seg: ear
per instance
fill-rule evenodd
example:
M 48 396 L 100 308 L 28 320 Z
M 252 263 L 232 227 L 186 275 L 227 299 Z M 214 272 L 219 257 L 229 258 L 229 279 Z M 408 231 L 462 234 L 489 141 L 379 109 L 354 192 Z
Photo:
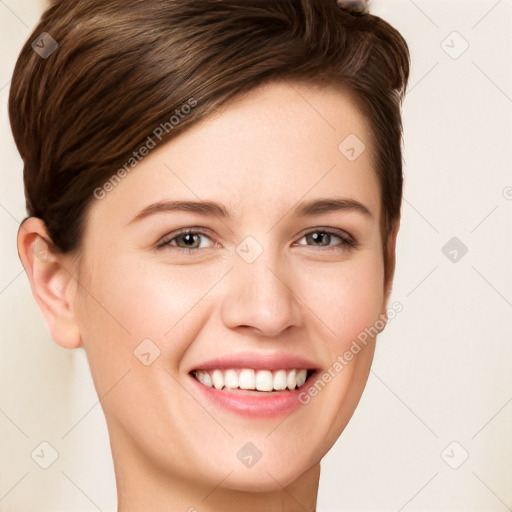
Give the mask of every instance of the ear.
M 388 266 L 384 282 L 384 299 L 381 314 L 387 318 L 386 314 L 388 302 L 391 293 L 395 270 L 396 262 L 396 245 L 397 237 L 400 226 L 400 219 L 397 219 L 393 224 L 388 239 L 386 247 L 387 261 L 387 266 Z
M 56 343 L 65 348 L 76 348 L 81 346 L 81 338 L 75 318 L 73 308 L 73 301 L 77 287 L 77 283 L 73 275 L 72 257 L 57 250 L 52 243 L 43 221 L 35 217 L 31 217 L 24 220 L 18 229 L 17 242 L 18 253 L 30 283 L 32 293 L 44 317 L 52 337 Z

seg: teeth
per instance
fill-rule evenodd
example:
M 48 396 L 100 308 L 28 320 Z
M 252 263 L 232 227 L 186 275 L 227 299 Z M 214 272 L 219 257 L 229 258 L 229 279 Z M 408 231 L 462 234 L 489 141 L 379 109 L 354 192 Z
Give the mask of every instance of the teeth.
M 273 380 L 273 388 L 276 390 L 282 390 L 286 389 L 287 385 L 287 379 L 286 370 L 279 370 L 274 373 Z
M 224 377 L 224 384 L 226 388 L 230 389 L 234 389 L 238 388 L 239 384 L 239 381 L 238 376 L 235 370 L 231 369 L 225 372 Z
M 218 390 L 229 389 L 256 390 L 266 392 L 289 390 L 293 390 L 301 386 L 305 383 L 307 376 L 307 369 L 293 369 L 289 370 L 281 369 L 272 371 L 268 370 L 240 369 L 241 370 L 230 369 L 224 370 L 216 369 L 214 370 L 198 370 L 194 372 L 194 376 L 204 385 L 208 387 L 213 387 Z
M 307 370 L 302 369 L 297 373 L 296 380 L 297 387 L 300 387 L 305 383 L 307 375 Z
M 240 371 L 239 380 L 239 385 L 240 389 L 250 390 L 254 390 L 256 388 L 255 371 L 252 369 L 244 369 Z
M 224 386 L 224 377 L 223 373 L 219 370 L 214 370 L 212 374 L 211 375 L 211 379 L 214 387 L 219 390 L 223 388 Z
M 259 391 L 273 391 L 273 379 L 272 372 L 268 370 L 258 370 L 256 373 L 256 389 Z
M 212 380 L 210 374 L 204 371 L 198 371 L 196 375 L 197 379 L 203 384 L 209 387 L 212 387 Z
M 292 390 L 295 388 L 296 384 L 296 370 L 294 369 L 290 371 L 287 376 L 287 385 L 288 389 Z

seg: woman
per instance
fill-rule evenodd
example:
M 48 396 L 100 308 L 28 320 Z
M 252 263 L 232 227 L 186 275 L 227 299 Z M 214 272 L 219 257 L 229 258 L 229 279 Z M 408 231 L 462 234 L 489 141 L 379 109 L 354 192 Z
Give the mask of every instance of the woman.
M 20 55 L 13 75 L 9 107 L 13 134 L 23 159 L 28 216 L 19 229 L 17 249 L 54 341 L 65 348 L 84 347 L 107 423 L 116 477 L 119 512 L 142 510 L 197 511 L 315 510 L 321 460 L 344 430 L 363 392 L 372 361 L 377 336 L 388 319 L 402 192 L 401 120 L 400 107 L 410 70 L 407 44 L 396 30 L 357 3 L 326 0 L 213 0 L 108 0 L 59 0 L 50 5 Z

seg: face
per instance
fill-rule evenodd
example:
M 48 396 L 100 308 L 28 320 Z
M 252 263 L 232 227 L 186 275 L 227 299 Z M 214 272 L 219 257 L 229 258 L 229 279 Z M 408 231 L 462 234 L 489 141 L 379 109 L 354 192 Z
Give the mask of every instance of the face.
M 292 482 L 323 457 L 346 426 L 361 396 L 371 365 L 375 340 L 369 336 L 355 351 L 353 342 L 378 321 L 385 308 L 384 272 L 380 223 L 380 188 L 370 159 L 371 143 L 365 122 L 348 96 L 338 90 L 276 83 L 259 89 L 152 152 L 101 200 L 93 199 L 76 270 L 79 282 L 73 306 L 93 377 L 107 421 L 116 467 L 136 463 L 147 470 L 214 487 L 227 475 L 222 488 L 267 491 Z M 342 143 L 352 133 L 367 146 L 357 158 Z M 351 361 L 344 355 L 353 348 Z

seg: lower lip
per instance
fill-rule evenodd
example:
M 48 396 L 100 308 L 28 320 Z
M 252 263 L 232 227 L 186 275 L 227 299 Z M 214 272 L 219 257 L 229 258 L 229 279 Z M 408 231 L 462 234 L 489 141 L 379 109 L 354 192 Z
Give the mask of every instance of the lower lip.
M 190 375 L 195 389 L 203 396 L 216 405 L 240 415 L 248 417 L 269 418 L 275 418 L 289 414 L 303 405 L 299 400 L 299 395 L 307 391 L 314 384 L 316 373 L 315 371 L 308 379 L 302 387 L 292 391 L 260 392 L 241 390 L 229 391 L 221 390 L 201 384 L 197 379 Z

